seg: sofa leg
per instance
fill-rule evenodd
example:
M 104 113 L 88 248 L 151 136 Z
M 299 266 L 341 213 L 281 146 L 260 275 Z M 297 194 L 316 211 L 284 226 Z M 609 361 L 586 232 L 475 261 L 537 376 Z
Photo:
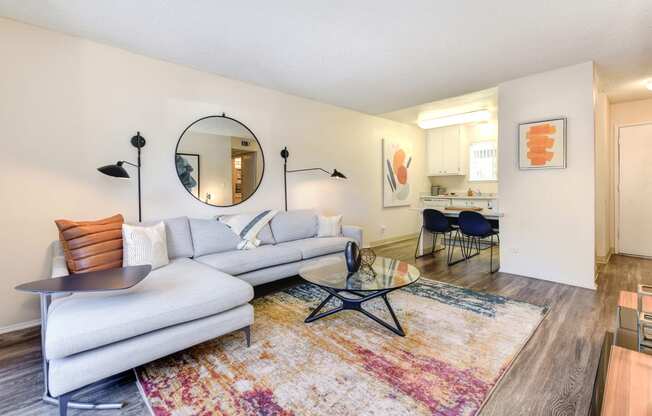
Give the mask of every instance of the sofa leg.
M 71 397 L 71 393 L 67 393 L 60 396 L 58 398 L 59 415 L 61 416 L 65 416 L 67 415 L 68 405 L 68 401 L 69 403 Z
M 246 339 L 247 347 L 250 347 L 251 345 L 251 327 L 249 326 L 247 326 L 243 328 L 243 330 L 245 334 Z
M 111 403 L 93 403 L 74 401 L 69 397 L 67 400 L 67 408 L 71 409 L 92 410 L 106 410 L 119 409 L 123 408 L 126 404 L 125 402 Z M 47 394 L 43 396 L 43 402 L 57 406 L 61 405 L 60 404 L 60 399 L 58 398 L 52 397 Z M 73 396 L 73 393 L 69 393 L 69 396 Z

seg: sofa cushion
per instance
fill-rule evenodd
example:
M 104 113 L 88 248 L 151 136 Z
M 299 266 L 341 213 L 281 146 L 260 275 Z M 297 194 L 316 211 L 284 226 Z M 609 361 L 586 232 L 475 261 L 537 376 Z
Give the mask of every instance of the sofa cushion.
M 267 245 L 248 250 L 239 250 L 213 254 L 196 258 L 197 261 L 208 265 L 228 274 L 235 275 L 274 266 L 302 260 L 301 251 L 296 247 L 273 245 Z
M 326 256 L 322 256 L 317 259 L 309 259 L 266 268 L 238 275 L 237 277 L 255 286 L 293 276 L 299 275 L 301 269 L 315 261 L 320 261 L 328 258 L 341 259 L 345 258 L 343 253 L 335 253 Z
M 345 237 L 325 237 L 323 238 L 310 238 L 282 243 L 277 245 L 277 247 L 291 248 L 299 250 L 302 255 L 302 259 L 308 259 L 334 253 L 343 252 L 347 242 L 355 240 Z
M 247 303 L 253 298 L 253 290 L 250 284 L 190 259 L 180 258 L 161 268 L 152 271 L 141 283 L 130 289 L 122 291 L 94 293 L 78 293 L 53 301 L 49 310 L 45 350 L 48 359 L 60 358 L 167 327 L 219 313 Z
M 189 222 L 188 218 L 184 216 L 185 217 L 180 217 L 165 219 L 161 220 L 164 222 L 166 230 L 166 239 L 167 243 L 168 257 L 172 259 L 184 257 L 189 258 L 194 254 Z M 152 221 L 144 221 L 140 224 L 136 223 L 135 225 L 151 226 L 156 224 L 161 221 L 156 220 Z
M 294 210 L 290 211 L 277 213 L 270 223 L 273 235 L 277 243 L 291 241 L 313 237 L 317 235 L 318 228 L 317 213 L 313 210 Z
M 187 217 L 180 217 L 176 218 L 166 219 L 164 221 L 166 228 L 166 236 L 169 258 L 172 259 L 184 257 L 189 258 L 194 255 L 193 244 L 190 229 L 189 221 Z
M 68 357 L 49 361 L 49 391 L 55 397 L 88 385 L 94 382 L 152 361 L 175 352 L 239 329 L 252 324 L 254 317 L 253 307 L 248 303 L 224 312 L 162 329 Z M 98 412 L 99 416 L 119 414 Z M 242 349 L 245 345 L 244 340 L 240 340 Z
M 190 218 L 189 220 L 194 250 L 194 257 L 233 250 L 237 250 L 237 244 L 241 241 L 240 237 L 233 232 L 228 226 L 220 222 L 216 219 L 196 219 Z

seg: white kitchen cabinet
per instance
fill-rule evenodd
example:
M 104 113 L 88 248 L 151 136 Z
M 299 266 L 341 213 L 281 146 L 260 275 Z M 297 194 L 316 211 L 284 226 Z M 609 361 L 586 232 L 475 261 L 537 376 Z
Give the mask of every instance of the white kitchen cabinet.
M 428 130 L 427 137 L 427 150 L 428 176 L 439 176 L 462 175 L 466 174 L 465 169 L 463 165 L 464 145 L 460 132 L 460 126 L 446 127 Z
M 437 176 L 443 174 L 443 135 L 435 133 L 435 130 L 429 130 L 427 134 L 427 141 L 426 145 L 427 155 L 427 160 L 428 176 Z

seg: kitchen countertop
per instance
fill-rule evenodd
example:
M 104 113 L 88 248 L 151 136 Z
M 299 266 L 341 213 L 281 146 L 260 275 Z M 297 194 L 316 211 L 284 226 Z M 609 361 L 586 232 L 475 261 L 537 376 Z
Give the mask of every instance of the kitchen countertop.
M 490 210 L 477 211 L 484 216 L 489 219 L 497 219 L 503 217 L 504 215 L 503 213 Z M 449 217 L 458 217 L 461 210 L 445 210 L 440 212 Z M 411 207 L 410 210 L 412 211 L 416 211 L 420 213 L 428 207 Z
M 488 200 L 493 200 L 498 199 L 498 195 L 490 196 L 483 195 L 479 196 L 470 196 L 463 194 L 458 195 L 447 195 L 427 196 L 422 196 L 419 198 L 424 200 L 443 199 L 467 199 Z

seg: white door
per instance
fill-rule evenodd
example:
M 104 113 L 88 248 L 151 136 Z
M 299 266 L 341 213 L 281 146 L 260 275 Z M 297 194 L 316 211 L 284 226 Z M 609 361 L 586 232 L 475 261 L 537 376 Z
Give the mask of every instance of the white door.
M 652 257 L 652 124 L 647 124 L 619 128 L 619 168 L 620 172 L 619 181 L 620 196 L 619 205 L 619 251 L 624 254 Z

